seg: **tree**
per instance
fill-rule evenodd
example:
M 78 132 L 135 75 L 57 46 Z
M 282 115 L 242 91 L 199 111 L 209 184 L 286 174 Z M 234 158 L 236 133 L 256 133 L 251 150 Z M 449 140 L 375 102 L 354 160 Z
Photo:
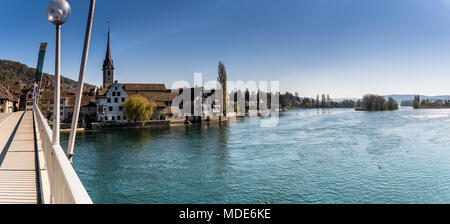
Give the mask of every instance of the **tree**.
M 361 105 L 365 110 L 372 111 L 379 111 L 392 110 L 396 110 L 398 109 L 398 105 L 392 97 L 389 98 L 387 102 L 386 102 L 385 98 L 380 96 L 369 94 L 364 96 Z
M 304 108 L 302 109 L 315 108 L 355 108 L 355 102 L 351 100 L 344 100 L 339 102 L 328 99 L 329 97 L 324 94 L 322 99 L 326 101 L 321 107 L 320 102 L 320 97 L 318 94 L 316 99 L 312 98 L 301 98 L 289 92 L 284 93 L 286 94 L 280 94 L 279 97 L 280 108 L 285 109 L 297 109 Z M 270 106 L 269 99 L 270 101 L 270 93 L 268 93 L 269 97 L 267 101 Z
M 227 105 L 227 74 L 226 69 L 224 65 L 221 61 L 219 61 L 218 70 L 218 82 L 221 84 L 223 93 L 222 102 L 223 115 L 226 116 L 227 110 L 226 111 Z
M 134 120 L 134 122 L 139 122 L 137 121 L 143 122 L 147 121 L 152 115 L 157 105 L 153 102 L 149 102 L 148 99 L 140 95 L 132 95 L 124 102 L 125 112 L 126 115 L 132 120 Z
M 389 97 L 388 100 L 387 104 L 388 110 L 396 110 L 398 109 L 398 105 L 392 97 Z
M 418 109 L 421 105 L 420 96 L 418 95 L 417 94 L 414 98 L 412 105 L 414 108 L 414 109 Z

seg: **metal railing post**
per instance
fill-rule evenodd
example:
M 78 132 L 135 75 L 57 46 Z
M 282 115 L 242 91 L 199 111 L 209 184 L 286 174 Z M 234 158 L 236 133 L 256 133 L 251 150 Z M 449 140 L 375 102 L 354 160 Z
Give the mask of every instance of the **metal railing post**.
M 60 140 L 60 86 L 60 51 L 61 29 L 61 25 L 56 25 L 56 41 L 55 62 L 55 80 L 54 101 L 54 109 L 53 120 L 54 124 L 53 125 L 53 135 L 52 142 L 54 145 L 59 144 Z
M 69 139 L 67 152 L 67 156 L 70 162 L 72 162 L 72 158 L 74 154 L 73 152 L 75 139 L 76 137 L 76 132 L 78 124 L 79 115 L 83 90 L 86 67 L 88 57 L 92 28 L 95 5 L 96 0 L 90 0 L 90 6 L 87 24 L 85 36 L 85 40 L 80 70 L 78 82 L 78 86 L 76 100 L 73 113 L 71 129 Z

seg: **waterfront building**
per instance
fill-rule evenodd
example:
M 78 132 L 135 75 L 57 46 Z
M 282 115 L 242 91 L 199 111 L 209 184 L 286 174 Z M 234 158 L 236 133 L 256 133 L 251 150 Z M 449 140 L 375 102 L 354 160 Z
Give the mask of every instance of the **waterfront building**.
M 39 102 L 39 106 L 43 115 L 48 119 L 46 120 L 52 120 L 53 116 L 54 108 L 54 92 L 53 90 L 49 90 L 47 91 L 42 91 L 40 94 Z M 64 120 L 65 106 L 66 98 L 68 95 L 68 91 L 63 89 L 61 92 L 60 103 L 60 121 L 63 122 Z
M 89 89 L 91 88 L 85 88 L 82 93 L 81 105 L 80 110 L 80 122 L 86 121 L 84 122 L 96 121 L 96 112 L 97 108 L 96 103 L 96 96 L 97 88 Z M 66 123 L 70 123 L 72 119 L 76 97 L 76 90 L 68 89 L 62 85 L 60 101 L 60 121 Z M 51 120 L 53 116 L 54 102 L 54 89 L 44 88 L 41 91 L 39 101 L 39 106 L 44 116 L 49 120 Z
M 91 122 L 97 121 L 97 109 L 96 96 L 93 94 L 86 94 L 88 95 L 83 94 L 80 105 L 79 120 L 80 123 Z M 63 112 L 64 118 L 61 119 L 65 121 L 63 122 L 69 123 L 72 121 L 76 97 L 75 95 L 70 95 L 66 97 L 64 108 L 64 114 Z
M 32 110 L 33 103 L 33 99 L 34 83 L 32 82 L 30 82 L 22 89 L 20 97 L 21 106 L 21 110 L 23 111 L 28 110 Z
M 14 104 L 15 104 L 15 110 L 20 110 L 20 105 L 21 99 L 20 99 L 22 87 L 26 84 L 24 84 L 20 81 L 1 81 L 0 84 L 2 86 L 8 90 L 17 100 Z
M 207 90 L 202 87 L 195 87 L 193 88 L 182 88 L 178 89 L 179 94 L 186 93 L 190 95 L 190 102 L 182 102 L 179 106 L 183 114 L 180 118 L 179 116 L 178 119 L 183 119 L 188 121 L 192 123 L 199 123 L 203 121 L 214 121 L 220 119 L 221 112 L 220 103 L 217 98 L 211 100 L 212 95 L 215 94 L 216 90 Z
M 17 106 L 16 104 L 18 101 L 17 97 L 16 97 L 5 87 L 1 85 L 0 86 L 0 113 L 10 113 L 15 112 L 16 108 L 17 110 Z
M 103 71 L 103 84 L 102 88 L 98 89 L 96 94 L 97 110 L 97 121 L 104 121 L 125 122 L 129 121 L 125 113 L 124 103 L 131 95 L 140 95 L 148 99 L 149 102 L 153 102 L 156 104 L 156 108 L 150 119 L 153 120 L 166 120 L 171 118 L 172 114 L 170 108 L 172 102 L 179 93 L 173 93 L 169 90 L 168 90 L 164 84 L 130 83 L 120 83 L 116 80 L 114 80 L 114 71 L 115 69 L 111 54 L 110 39 L 110 30 L 108 30 L 108 38 L 106 54 L 102 69 Z
M 107 84 L 97 91 L 96 97 L 97 105 L 97 121 L 119 121 L 117 122 L 127 121 L 127 117 L 125 116 L 123 102 L 125 102 L 128 97 L 120 84 L 117 81 L 112 84 Z
M 170 109 L 172 101 L 178 96 L 178 93 L 173 93 L 169 90 L 168 90 L 164 84 L 146 84 L 120 83 L 116 80 L 112 85 L 108 84 L 104 88 L 97 90 L 97 121 L 111 121 L 122 122 L 129 121 L 125 113 L 124 103 L 131 95 L 140 95 L 148 99 L 149 102 L 155 102 L 156 107 L 150 119 L 153 120 L 168 120 L 173 117 Z

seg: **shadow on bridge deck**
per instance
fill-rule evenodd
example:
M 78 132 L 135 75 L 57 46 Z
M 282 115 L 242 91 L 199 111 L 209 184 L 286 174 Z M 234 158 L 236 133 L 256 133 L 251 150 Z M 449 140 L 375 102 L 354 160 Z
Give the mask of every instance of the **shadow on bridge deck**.
M 0 121 L 0 204 L 12 204 L 17 203 L 32 204 L 39 203 L 38 183 L 36 169 L 36 159 L 35 142 L 33 124 L 33 115 L 31 111 L 26 112 L 20 112 L 12 114 L 7 118 Z

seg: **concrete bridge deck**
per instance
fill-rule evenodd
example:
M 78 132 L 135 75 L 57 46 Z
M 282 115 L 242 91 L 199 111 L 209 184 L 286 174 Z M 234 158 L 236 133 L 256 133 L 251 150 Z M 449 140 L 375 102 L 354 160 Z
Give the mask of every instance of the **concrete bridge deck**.
M 34 128 L 33 119 L 33 113 L 29 111 L 27 112 L 21 112 L 10 114 L 4 114 L 0 116 L 0 204 L 13 204 L 17 203 L 32 204 L 39 203 L 40 197 L 38 187 L 39 185 L 38 174 L 36 170 L 36 153 Z
M 37 106 L 33 105 L 32 111 L 12 113 L 13 114 L 0 114 L 0 204 L 92 204 L 92 201 L 59 143 L 54 144 L 52 139 L 53 133 L 45 118 Z

